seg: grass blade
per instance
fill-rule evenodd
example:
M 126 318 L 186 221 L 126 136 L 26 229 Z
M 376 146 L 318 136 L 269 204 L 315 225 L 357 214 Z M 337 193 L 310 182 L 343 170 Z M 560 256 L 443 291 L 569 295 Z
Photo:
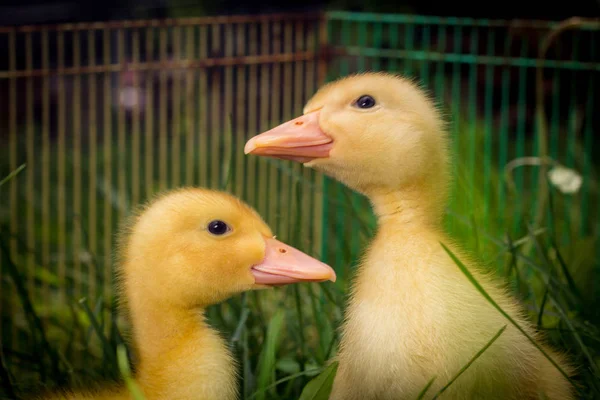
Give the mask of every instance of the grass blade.
M 141 390 L 133 378 L 131 372 L 127 355 L 127 351 L 124 345 L 119 345 L 117 348 L 117 358 L 119 370 L 122 376 L 129 391 L 132 395 L 134 400 L 145 400 L 145 396 L 143 394 Z
M 593 356 L 590 354 L 589 350 L 585 344 L 567 316 L 565 312 L 558 302 L 551 296 L 550 297 L 551 301 L 573 335 L 580 347 L 584 356 L 586 357 L 595 376 L 600 376 L 600 371 L 598 371 L 598 368 Z
M 484 297 L 489 302 L 523 334 L 559 371 L 576 389 L 577 387 L 570 377 L 565 372 L 546 352 L 532 337 L 519 326 L 514 319 L 503 310 L 489 295 L 477 281 L 462 262 L 442 243 L 440 243 L 446 252 L 452 259 L 469 280 Z
M 115 357 L 113 351 L 113 347 L 105 336 L 101 327 L 92 311 L 88 306 L 86 298 L 82 298 L 79 302 L 79 304 L 82 308 L 86 314 L 89 319 L 91 324 L 99 338 L 103 346 L 103 350 L 106 357 L 110 362 L 114 363 L 116 362 Z
M 251 387 L 253 386 L 254 379 L 254 375 L 252 373 L 250 361 L 250 355 L 248 343 L 248 331 L 244 330 L 242 333 L 243 347 L 242 359 L 243 379 L 243 398 L 247 399 L 249 395 Z
M 507 326 L 508 325 L 504 325 L 487 343 L 484 347 L 477 352 L 459 371 L 445 386 L 440 389 L 432 399 L 432 400 L 437 398 L 455 382 L 460 376 L 463 373 L 488 349 L 498 338 L 503 333 Z
M 258 390 L 266 388 L 271 381 L 276 361 L 276 351 L 279 345 L 281 332 L 284 319 L 284 314 L 283 310 L 278 310 L 272 318 L 268 326 L 266 338 L 264 345 L 258 370 Z M 265 390 L 256 396 L 260 400 L 265 400 Z
M 426 393 L 432 385 L 437 376 L 434 376 L 425 386 L 419 394 L 416 400 L 420 400 L 423 399 Z
M 0 181 L 0 187 L 12 179 L 26 167 L 26 165 L 25 163 L 21 165 Z
M 230 339 L 230 346 L 232 346 L 239 341 L 245 328 L 246 324 L 250 311 L 247 305 L 247 293 L 242 293 L 242 309 L 241 314 L 239 318 L 239 321 L 233 334 Z
M 299 400 L 327 400 L 331 392 L 339 363 L 336 361 L 329 365 L 324 371 L 307 383 L 302 392 Z
M 4 255 L 4 260 L 2 264 L 7 266 L 8 272 L 12 279 L 27 319 L 33 333 L 37 331 L 39 334 L 42 349 L 47 352 L 52 362 L 53 374 L 56 382 L 63 383 L 63 378 L 60 371 L 59 358 L 47 339 L 42 322 L 36 311 L 30 298 L 29 293 L 19 272 L 17 267 L 13 261 L 9 251 L 8 247 L 4 241 L 0 239 L 0 250 Z M 42 358 L 40 357 L 38 362 L 42 363 Z M 43 370 L 43 363 L 41 367 Z
M 313 290 L 313 286 L 309 284 L 307 287 L 309 294 L 311 309 L 315 326 L 319 334 L 319 344 L 315 356 L 319 363 L 324 363 L 327 359 L 326 354 L 328 350 L 330 340 L 326 340 L 329 335 L 330 337 L 331 329 L 323 317 L 324 315 L 323 311 L 319 309 L 317 302 L 317 296 Z
M 541 304 L 539 310 L 537 324 L 537 329 L 542 329 L 543 327 L 542 323 L 543 321 L 543 317 L 545 309 L 545 306 L 548 298 L 549 292 L 549 283 L 546 283 L 546 286 L 544 290 L 544 295 L 543 295 Z
M 247 400 L 251 400 L 256 397 L 259 393 L 263 393 L 281 384 L 295 379 L 302 376 L 321 373 L 324 369 L 319 368 L 313 369 L 303 371 L 293 374 L 287 376 L 276 381 L 270 385 L 265 388 L 258 391 L 247 398 Z
M 232 179 L 233 165 L 232 147 L 233 137 L 233 120 L 232 115 L 229 115 L 228 122 L 229 127 L 223 135 L 223 141 L 224 153 L 225 157 L 221 166 L 221 173 L 222 179 L 220 185 L 220 190 L 227 191 L 230 189 L 230 184 Z
M 577 287 L 573 278 L 563 258 L 556 240 L 556 233 L 554 213 L 555 213 L 554 204 L 554 199 L 551 189 L 548 193 L 549 209 L 549 222 L 552 233 L 549 236 L 551 244 L 555 251 L 557 259 L 569 286 L 577 298 L 581 299 L 581 293 Z
M 300 365 L 302 370 L 306 369 L 305 346 L 304 325 L 304 321 L 302 309 L 302 304 L 300 299 L 299 286 L 295 284 L 293 288 L 297 315 L 298 316 L 299 330 L 298 330 L 300 341 L 300 352 L 298 356 Z

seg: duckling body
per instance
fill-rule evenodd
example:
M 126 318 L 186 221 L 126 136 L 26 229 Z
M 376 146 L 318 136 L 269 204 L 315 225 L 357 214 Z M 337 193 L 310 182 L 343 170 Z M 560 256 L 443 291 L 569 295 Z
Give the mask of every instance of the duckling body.
M 415 399 L 431 379 L 436 377 L 425 398 L 429 398 L 440 390 L 506 324 L 506 329 L 490 348 L 456 380 L 439 398 L 467 399 L 537 399 L 539 388 L 548 394 L 548 398 L 570 399 L 570 389 L 564 378 L 522 334 L 481 296 L 455 265 L 450 265 L 446 254 L 438 242 L 452 243 L 440 234 L 427 234 L 417 227 L 403 228 L 392 217 L 380 226 L 379 231 L 369 248 L 355 278 L 347 310 L 338 357 L 339 365 L 331 399 Z M 534 332 L 518 305 L 487 276 L 474 269 L 471 264 L 469 269 L 497 303 L 534 337 Z M 464 262 L 467 258 L 455 245 L 449 245 L 450 249 Z M 402 243 L 390 249 L 389 242 Z M 555 360 L 560 362 L 560 358 L 550 352 Z
M 226 193 L 196 188 L 184 188 L 161 195 L 134 217 L 121 233 L 118 277 L 121 305 L 130 321 L 133 345 L 138 361 L 135 379 L 146 400 L 233 400 L 238 398 L 237 366 L 234 358 L 222 336 L 206 323 L 205 309 L 241 292 L 306 281 L 335 280 L 335 273 L 330 267 L 290 246 L 276 240 L 270 229 L 253 209 L 238 199 Z M 43 399 L 121 400 L 133 398 L 126 387 L 116 385 L 95 390 L 54 394 Z
M 573 399 L 572 385 L 544 356 L 540 351 L 479 293 L 444 250 L 440 243 L 444 243 L 465 265 L 494 300 L 533 337 L 538 337 L 520 304 L 488 274 L 482 273 L 476 262 L 468 257 L 444 232 L 442 223 L 450 178 L 449 144 L 444 122 L 433 103 L 417 85 L 401 77 L 382 73 L 366 73 L 340 79 L 324 86 L 305 104 L 304 115 L 252 138 L 246 144 L 245 153 L 299 161 L 336 179 L 369 198 L 378 220 L 377 234 L 369 245 L 354 278 L 344 321 L 338 355 L 339 365 L 330 400 L 416 399 L 431 379 L 435 379 L 423 398 L 431 398 L 443 387 L 506 325 L 504 332 L 440 397 L 446 399 L 539 399 Z M 547 349 L 547 353 L 570 375 L 573 371 L 561 356 Z

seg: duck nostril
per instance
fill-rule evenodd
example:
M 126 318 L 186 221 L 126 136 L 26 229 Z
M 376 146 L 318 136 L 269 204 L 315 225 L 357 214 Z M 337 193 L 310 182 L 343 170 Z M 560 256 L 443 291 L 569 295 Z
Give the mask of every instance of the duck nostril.
M 286 253 L 287 251 L 287 250 L 283 248 L 279 248 L 278 251 L 281 253 Z
M 303 125 L 304 122 L 302 121 L 296 121 L 295 124 L 296 125 L 298 126 Z

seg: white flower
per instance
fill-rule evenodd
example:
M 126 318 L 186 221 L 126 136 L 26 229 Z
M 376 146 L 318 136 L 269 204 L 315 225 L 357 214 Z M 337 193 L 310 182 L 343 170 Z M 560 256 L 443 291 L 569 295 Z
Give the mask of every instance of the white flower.
M 578 192 L 582 184 L 582 177 L 575 170 L 561 166 L 557 166 L 548 171 L 548 177 L 551 183 L 556 187 L 563 193 L 572 194 Z
M 119 99 L 120 105 L 128 109 L 133 109 L 137 104 L 138 106 L 142 105 L 143 97 L 141 90 L 133 87 L 125 87 L 120 89 L 119 95 Z
M 93 259 L 92 255 L 90 253 L 86 251 L 83 251 L 79 253 L 79 258 L 80 262 L 87 264 L 88 264 L 92 263 Z

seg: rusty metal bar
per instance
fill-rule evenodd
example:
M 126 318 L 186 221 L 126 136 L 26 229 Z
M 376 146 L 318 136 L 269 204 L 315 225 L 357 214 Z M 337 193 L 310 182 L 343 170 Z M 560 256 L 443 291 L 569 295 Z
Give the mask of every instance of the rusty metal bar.
M 180 71 L 175 71 L 172 71 L 173 78 L 172 87 L 172 104 L 173 108 L 172 112 L 171 135 L 171 186 L 178 187 L 181 180 L 181 166 L 180 162 L 181 156 L 181 131 L 180 124 L 181 102 L 181 86 Z M 181 60 L 181 27 L 173 27 L 172 41 L 173 57 L 176 61 Z
M 315 209 L 320 201 L 319 191 L 319 187 L 314 187 L 316 188 L 307 200 L 309 213 L 309 221 L 306 234 L 309 241 L 307 248 L 315 254 L 321 256 L 321 244 L 314 243 L 316 225 L 321 225 L 320 229 L 323 229 L 322 223 L 317 222 L 315 216 L 316 214 Z M 305 69 L 305 103 L 315 91 L 316 62 L 307 61 Z M 305 36 L 305 49 L 316 48 L 316 37 L 315 32 L 321 24 L 309 24 Z M 317 173 L 312 169 L 303 168 L 303 178 L 311 182 L 315 182 Z
M 0 33 L 23 32 L 32 32 L 45 30 L 64 31 L 91 30 L 118 29 L 141 28 L 159 28 L 179 26 L 203 26 L 225 24 L 248 23 L 263 23 L 267 21 L 288 21 L 317 19 L 324 18 L 323 13 L 273 13 L 275 14 L 258 15 L 216 16 L 206 17 L 174 18 L 142 20 L 107 21 L 103 22 L 81 23 L 73 23 L 49 25 L 26 25 L 18 27 L 4 26 L 0 26 Z
M 27 284 L 29 291 L 31 297 L 36 296 L 35 285 L 35 262 L 34 258 L 35 244 L 34 196 L 34 173 L 36 166 L 35 158 L 34 135 L 34 124 L 28 123 L 26 130 L 26 161 L 27 165 L 26 172 L 26 230 L 27 234 L 26 238 L 27 252 L 26 260 L 27 278 Z M 33 79 L 26 80 L 26 103 L 27 101 L 26 115 L 27 121 L 33 121 L 34 117 L 34 110 Z M 26 69 L 29 70 L 33 69 L 33 43 L 32 32 L 25 35 L 26 65 Z
M 284 24 L 283 33 L 284 40 L 283 42 L 284 46 L 283 51 L 285 53 L 294 53 L 294 43 L 293 30 L 294 26 L 292 22 L 288 22 Z M 282 105 L 283 103 L 283 115 L 282 113 L 283 120 L 289 120 L 292 116 L 293 93 L 290 89 L 289 95 L 284 95 Z M 285 86 L 283 87 L 294 88 L 293 73 L 294 63 L 288 63 L 283 66 L 283 78 Z
M 98 173 L 97 168 L 97 138 L 98 130 L 97 125 L 98 121 L 97 112 L 97 88 L 96 75 L 92 74 L 88 76 L 89 94 L 89 133 L 88 160 L 89 164 L 88 185 L 88 223 L 87 228 L 88 246 L 89 250 L 94 257 L 88 268 L 89 285 L 88 292 L 91 299 L 95 299 L 97 294 L 97 288 L 96 275 L 98 266 L 96 263 L 96 256 L 98 251 L 97 240 L 97 177 Z M 94 31 L 88 31 L 88 62 L 92 67 L 96 62 L 96 46 L 95 42 Z
M 326 195 L 322 192 L 325 187 L 323 174 L 317 173 L 313 171 L 312 177 L 312 181 L 318 189 L 313 198 L 313 207 L 311 208 L 314 212 L 312 221 L 313 225 L 313 234 L 312 238 L 315 254 L 319 254 L 321 251 L 323 228 L 321 223 L 323 216 L 323 202 Z M 320 51 L 328 46 L 328 23 L 326 19 L 320 20 L 316 28 L 317 34 L 317 45 Z M 316 87 L 312 87 L 311 94 L 320 86 L 324 85 L 327 78 L 326 74 L 327 70 L 327 59 L 319 58 L 316 62 Z M 308 81 L 311 85 L 315 80 L 314 77 Z M 308 42 L 314 44 L 314 38 Z M 324 257 L 326 255 L 320 254 Z
M 117 97 L 117 121 L 118 125 L 117 130 L 117 183 L 118 193 L 117 222 L 121 221 L 125 214 L 125 204 L 124 199 L 127 193 L 126 186 L 127 167 L 126 163 L 127 147 L 125 138 L 126 132 L 124 109 L 123 105 Z M 120 28 L 117 32 L 117 63 L 122 64 L 125 59 L 125 43 L 124 30 Z M 123 86 L 123 75 L 118 73 L 117 86 L 120 90 Z
M 195 89 L 196 85 L 195 74 L 194 70 L 187 70 L 186 77 L 186 109 L 185 113 L 186 119 L 186 185 L 193 185 L 195 173 L 194 168 L 194 155 L 197 149 L 195 147 L 195 122 L 195 115 L 193 111 L 193 107 L 195 98 Z M 195 27 L 187 27 L 186 32 L 186 60 L 194 59 Z
M 258 127 L 257 123 L 258 87 L 258 66 L 256 64 L 248 66 L 249 80 L 248 93 L 249 105 L 247 109 L 247 115 L 248 127 L 246 133 L 246 137 L 254 136 Z M 253 205 L 257 205 L 256 178 L 258 168 L 258 157 L 246 157 L 247 172 L 246 193 L 247 198 Z M 256 23 L 249 26 L 249 53 L 255 56 L 258 52 L 258 31 Z
M 212 157 L 209 157 L 211 176 L 210 183 L 211 187 L 215 189 L 219 187 L 219 173 L 221 161 L 219 146 L 223 133 L 219 121 L 220 106 L 221 78 L 222 71 L 217 74 L 212 70 L 210 82 L 210 130 L 208 131 L 210 136 L 210 145 Z M 213 53 L 221 51 L 220 25 L 215 24 L 210 26 L 212 37 L 212 41 L 211 52 Z
M 237 66 L 236 71 L 237 85 L 236 100 L 237 98 L 235 118 L 236 155 L 237 155 L 235 164 L 236 178 L 235 194 L 241 198 L 244 194 L 245 181 L 251 177 L 245 176 L 244 171 L 248 171 L 244 167 L 245 161 L 249 158 L 244 155 L 243 150 L 245 143 L 245 133 L 246 129 L 245 125 L 247 108 L 246 103 L 246 66 Z M 245 44 L 246 40 L 245 29 L 245 24 L 238 24 L 236 31 L 236 55 L 240 55 L 245 53 Z
M 422 24 L 478 26 L 491 27 L 506 27 L 515 28 L 526 27 L 540 29 L 551 29 L 559 23 L 537 20 L 510 20 L 498 19 L 490 20 L 484 19 L 435 17 L 407 15 L 392 15 L 360 13 L 332 12 L 326 14 L 317 12 L 308 12 L 306 13 L 278 13 L 258 15 L 245 15 L 175 18 L 140 20 L 134 20 L 53 24 L 25 25 L 17 27 L 11 26 L 0 26 L 0 33 L 8 34 L 12 32 L 19 33 L 43 31 L 65 31 L 144 28 L 151 28 L 181 26 L 203 26 L 221 24 L 262 23 L 266 21 L 300 21 L 335 20 L 350 20 L 354 21 L 365 20 L 372 21 L 374 17 L 378 22 Z
M 199 136 L 199 169 L 200 185 L 204 186 L 208 186 L 209 182 L 208 181 L 208 140 L 209 131 L 207 106 L 208 102 L 208 86 L 207 71 L 203 68 L 199 73 L 199 99 L 198 103 L 199 111 L 199 123 L 200 127 Z M 199 59 L 204 61 L 208 56 L 208 28 L 205 26 L 201 26 L 199 34 L 199 46 L 200 50 Z
M 225 139 L 224 154 L 223 160 L 226 160 L 228 163 L 223 170 L 221 180 L 226 182 L 223 190 L 231 191 L 232 184 L 231 179 L 231 175 L 234 157 L 232 152 L 233 150 L 233 140 L 234 136 L 233 127 L 233 99 L 234 95 L 233 90 L 233 66 L 225 66 L 224 94 L 224 114 L 222 114 L 224 120 L 221 125 L 222 129 L 222 134 Z M 225 57 L 230 57 L 234 55 L 233 43 L 234 39 L 233 25 L 227 23 L 224 27 L 224 34 L 225 42 L 224 51 Z
M 294 103 L 293 116 L 299 116 L 302 112 L 304 104 L 304 91 L 308 91 L 309 82 L 305 77 L 306 66 L 307 62 L 303 61 L 296 63 L 295 78 Z M 311 27 L 304 22 L 296 22 L 296 51 L 300 52 L 306 50 L 306 31 Z M 306 246 L 304 250 L 308 250 L 310 242 L 309 232 L 311 221 L 310 216 L 310 212 L 306 212 L 307 216 L 300 219 L 300 230 L 302 243 Z M 310 206 L 311 197 L 314 195 L 312 190 L 302 190 L 302 197 L 299 204 L 295 207 L 292 221 L 296 221 L 301 208 L 303 210 L 310 210 Z M 295 175 L 302 177 L 309 182 L 311 170 L 303 167 L 297 163 L 293 163 L 293 171 Z M 295 182 L 294 187 L 298 190 L 299 184 Z M 290 229 L 293 229 L 294 224 L 290 224 Z
M 257 126 L 258 85 L 258 67 L 255 65 L 249 65 L 248 70 L 249 81 L 248 88 L 248 96 L 249 102 L 248 111 L 248 128 L 246 132 L 246 137 L 254 136 L 258 125 Z M 253 204 L 257 204 L 256 179 L 257 164 L 258 162 L 257 157 L 246 157 L 247 173 L 248 180 L 246 183 L 246 195 L 248 200 Z M 258 53 L 258 28 L 256 24 L 253 24 L 248 27 L 248 37 L 250 38 L 249 53 L 253 55 Z
M 300 211 L 300 207 L 305 204 L 306 195 L 308 191 L 301 191 L 301 197 L 298 196 L 299 184 L 296 177 L 302 176 L 302 166 L 298 163 L 291 163 L 292 175 L 290 178 L 291 184 L 291 202 L 288 227 L 288 237 L 294 238 L 294 231 L 298 230 L 300 235 L 295 239 L 304 242 L 305 235 L 307 231 L 305 228 L 305 220 L 309 220 L 309 218 L 297 218 Z M 287 112 L 290 114 L 284 114 L 284 118 L 288 120 L 300 114 L 302 109 L 303 79 L 303 62 L 298 62 L 293 65 L 293 96 L 291 109 Z M 293 51 L 298 52 L 304 50 L 304 29 L 305 25 L 303 21 L 297 21 L 290 24 L 293 29 L 294 34 Z M 296 226 L 295 221 L 300 221 L 300 226 Z
M 277 234 L 281 236 L 283 240 L 288 240 L 280 233 L 280 220 L 282 219 L 277 217 L 281 214 L 280 210 L 281 200 L 283 193 L 283 188 L 278 187 L 279 181 L 280 171 L 276 166 L 272 164 L 268 166 L 268 189 L 264 192 L 268 194 L 265 203 L 267 214 L 267 219 Z M 269 126 L 265 126 L 266 129 L 281 121 L 281 107 L 282 101 L 279 88 L 284 87 L 289 87 L 286 82 L 281 82 L 281 69 L 279 64 L 272 65 L 270 95 L 268 97 L 270 101 L 270 111 L 269 118 L 264 122 Z M 272 47 L 271 54 L 276 54 L 281 53 L 282 44 L 281 37 L 282 29 L 281 22 L 277 21 L 271 24 L 271 29 L 270 36 Z M 265 179 L 263 175 L 259 175 L 259 179 Z M 261 68 L 269 68 L 269 66 L 264 66 Z
M 153 85 L 154 83 L 153 74 L 147 73 L 145 81 L 145 91 L 147 100 L 145 106 L 145 177 L 145 196 L 148 198 L 154 193 L 154 149 L 153 145 L 154 139 L 154 128 L 153 119 L 154 111 L 153 104 L 154 94 Z M 149 27 L 146 31 L 146 42 L 145 46 L 146 50 L 147 58 L 151 57 L 154 51 L 154 45 L 153 41 L 154 37 L 154 29 Z
M 138 73 L 134 73 L 132 78 L 133 93 L 135 93 L 135 97 L 133 107 L 132 136 L 131 153 L 131 202 L 133 206 L 137 205 L 140 199 L 140 122 L 140 102 L 142 99 L 140 92 L 141 85 Z M 140 37 L 139 30 L 136 29 L 132 34 L 132 54 L 133 62 L 139 62 L 140 58 Z
M 83 296 L 83 283 L 80 258 L 80 254 L 82 247 L 81 239 L 82 235 L 81 226 L 82 222 L 81 201 L 81 117 L 81 76 L 77 75 L 74 78 L 74 84 L 71 110 L 72 116 L 72 128 L 71 132 L 73 140 L 73 161 L 72 165 L 73 171 L 73 204 L 71 216 L 71 224 L 73 268 L 74 292 L 75 298 Z M 73 63 L 74 67 L 79 67 L 81 63 L 81 59 L 80 32 L 75 32 L 72 43 L 73 49 Z
M 58 216 L 58 280 L 61 284 L 65 284 L 66 272 L 66 261 L 65 257 L 66 251 L 66 233 L 65 229 L 66 223 L 66 209 L 65 204 L 66 200 L 65 185 L 66 184 L 65 157 L 66 117 L 65 85 L 64 76 L 60 76 L 58 83 L 58 145 L 58 150 L 57 154 L 58 160 L 58 186 L 57 190 Z M 63 31 L 58 33 L 58 66 L 63 67 L 65 63 L 65 40 Z M 65 290 L 61 289 L 59 295 L 59 300 L 63 303 L 67 300 Z
M 11 79 L 9 83 L 9 164 L 10 171 L 14 171 L 17 167 L 17 115 L 17 79 Z M 17 182 L 18 178 L 10 180 L 9 186 L 9 202 L 11 211 L 10 218 L 10 240 L 10 252 L 12 259 L 16 256 L 18 252 L 16 236 L 18 231 L 18 210 L 17 193 L 18 187 Z M 15 71 L 17 67 L 16 56 L 16 33 L 12 32 L 9 36 L 9 67 L 11 71 Z M 16 326 L 13 324 L 12 329 L 8 328 L 12 335 L 3 342 L 4 346 L 12 346 L 16 333 Z M 10 316 L 15 312 L 11 302 L 6 302 L 10 305 L 8 312 Z
M 160 86 L 159 89 L 160 93 L 159 98 L 159 155 L 158 159 L 159 169 L 159 187 L 162 192 L 168 187 L 167 182 L 167 137 L 168 133 L 167 118 L 167 81 L 166 70 L 160 70 L 159 82 Z M 167 57 L 167 45 L 168 37 L 166 27 L 162 27 L 159 32 L 159 49 L 161 61 L 165 61 Z
M 260 68 L 260 104 L 259 131 L 265 131 L 269 126 L 269 106 L 270 94 L 268 66 L 262 65 Z M 267 216 L 267 180 L 260 177 L 266 177 L 268 173 L 268 165 L 265 159 L 262 158 L 258 160 L 258 175 L 259 179 L 258 186 L 258 208 L 261 215 Z M 269 50 L 269 45 L 271 37 L 270 32 L 270 25 L 268 21 L 264 21 L 261 25 L 261 54 L 268 54 Z M 270 219 L 268 222 L 271 223 Z
M 104 102 L 104 118 L 103 157 L 104 200 L 103 231 L 104 238 L 103 255 L 103 284 L 102 291 L 104 299 L 109 299 L 110 293 L 111 271 L 111 265 L 112 243 L 111 239 L 112 225 L 112 194 L 113 190 L 112 185 L 112 133 L 111 92 L 111 75 L 108 71 L 104 76 L 104 88 L 103 92 Z M 110 31 L 106 29 L 103 32 L 103 61 L 105 64 L 110 63 L 111 50 L 110 37 Z
M 289 229 L 289 225 L 293 225 L 291 217 L 291 212 L 295 198 L 291 196 L 291 190 L 294 185 L 291 184 L 292 176 L 286 173 L 280 172 L 280 184 L 279 191 L 280 195 L 278 196 L 279 204 L 277 208 L 279 217 L 279 231 L 285 239 L 289 241 L 291 239 Z M 279 111 L 277 119 L 283 118 L 284 121 L 291 119 L 291 108 L 293 97 L 293 91 L 294 83 L 292 73 L 293 63 L 288 63 L 283 65 L 283 85 L 275 87 L 279 93 L 279 87 L 291 88 L 283 94 L 283 99 L 279 102 L 283 109 Z M 293 51 L 293 25 L 289 22 L 283 23 L 283 49 L 278 48 L 278 51 L 289 53 Z M 292 165 L 292 162 L 283 162 L 289 169 Z
M 233 57 L 211 58 L 206 58 L 194 61 L 162 61 L 139 63 L 132 62 L 125 65 L 108 63 L 104 65 L 49 69 L 44 69 L 28 71 L 24 70 L 4 71 L 0 71 L 0 79 L 12 78 L 35 77 L 51 75 L 75 75 L 99 73 L 118 72 L 126 70 L 137 71 L 156 71 L 186 69 L 201 69 L 220 66 L 222 67 L 244 65 L 249 65 L 273 63 L 289 63 L 303 61 L 316 60 L 323 56 L 318 52 L 312 51 L 300 52 L 300 53 L 264 55 L 254 55 Z
M 42 90 L 42 141 L 41 162 L 42 168 L 41 175 L 42 179 L 41 184 L 41 202 L 42 224 L 41 260 L 44 269 L 49 269 L 50 258 L 51 216 L 50 173 L 52 167 L 50 155 L 50 77 L 43 77 Z M 42 68 L 48 68 L 49 64 L 49 36 L 47 31 L 43 31 L 41 39 L 42 51 Z M 49 298 L 49 289 L 47 280 L 42 281 L 41 296 L 44 300 Z
M 328 20 L 324 19 L 320 21 L 318 29 L 318 47 L 320 51 L 328 48 Z M 317 77 L 319 86 L 324 84 L 326 79 L 327 67 L 327 62 L 324 58 L 319 58 L 317 64 Z

